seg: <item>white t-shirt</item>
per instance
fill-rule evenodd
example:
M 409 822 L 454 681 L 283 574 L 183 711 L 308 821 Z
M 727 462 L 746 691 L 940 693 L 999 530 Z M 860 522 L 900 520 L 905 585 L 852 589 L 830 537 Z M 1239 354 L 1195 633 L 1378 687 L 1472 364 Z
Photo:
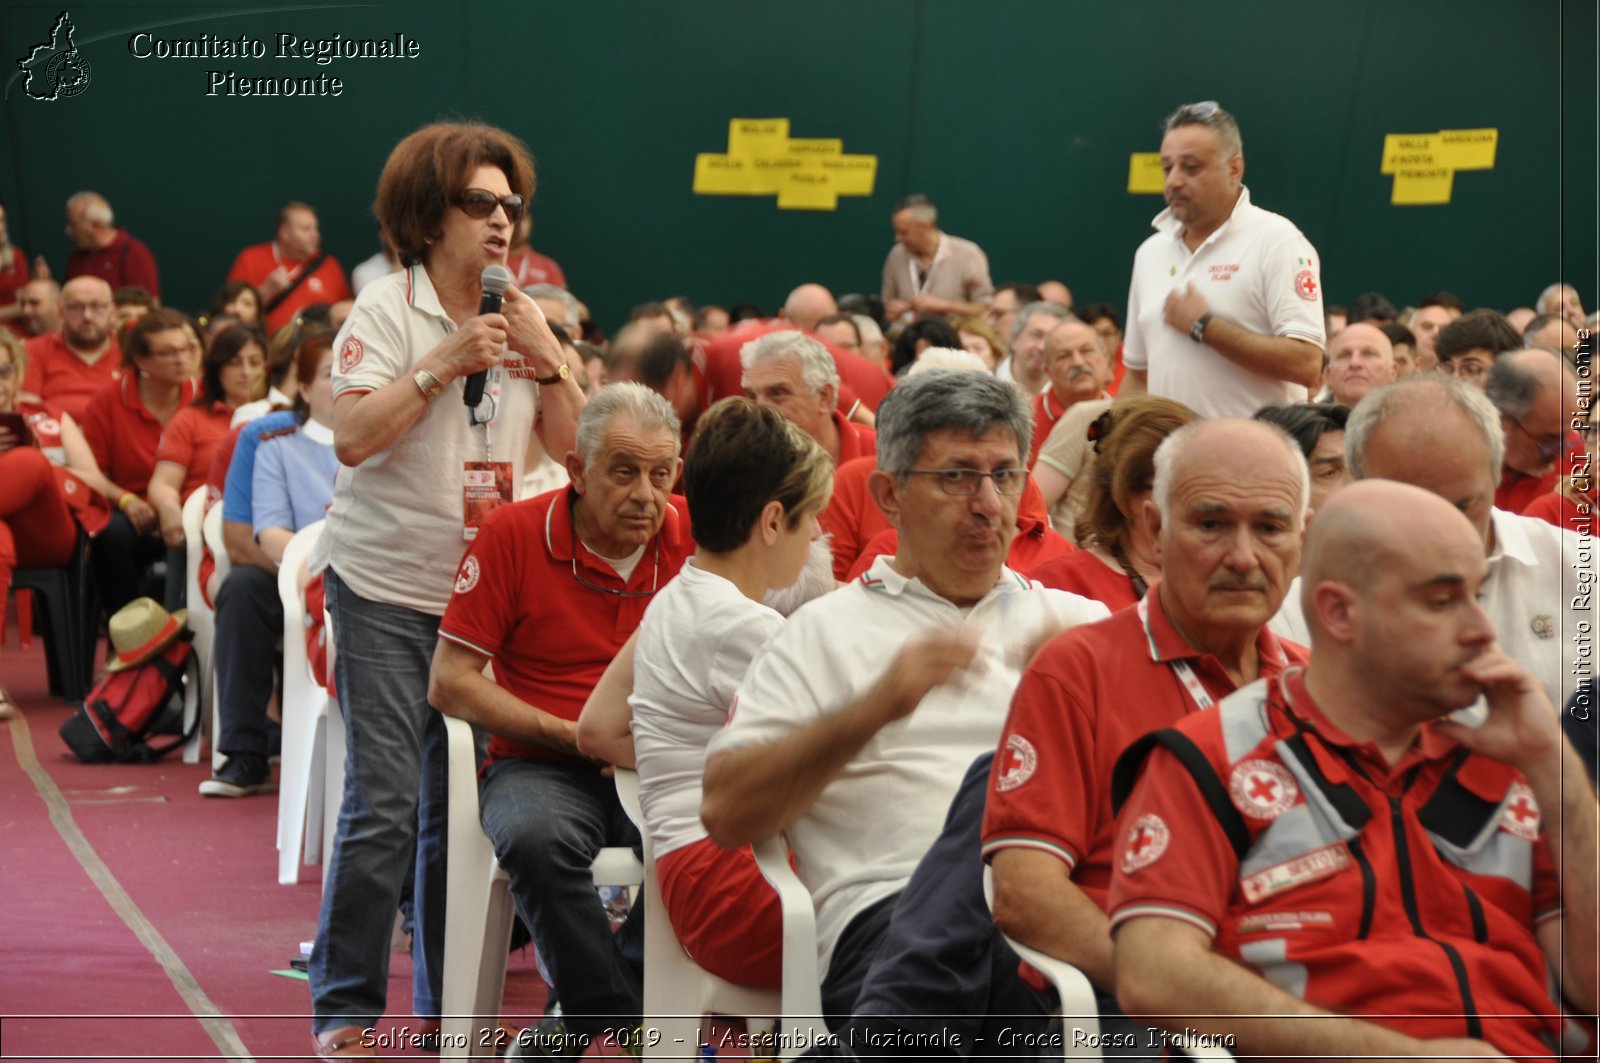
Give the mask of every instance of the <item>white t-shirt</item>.
M 1210 311 L 1260 335 L 1293 337 L 1324 347 L 1325 331 L 1320 270 L 1313 247 L 1289 219 L 1254 206 L 1243 186 L 1230 218 L 1191 254 L 1180 235 L 1183 225 L 1166 209 L 1151 222 L 1156 231 L 1136 251 L 1128 302 L 1123 360 L 1128 368 L 1148 372 L 1148 392 L 1181 402 L 1203 417 L 1249 417 L 1264 404 L 1306 402 L 1306 387 L 1257 375 L 1164 322 L 1164 303 L 1168 292 L 1189 283 L 1206 298 Z
M 472 426 L 462 399 L 464 378 L 451 381 L 416 423 L 390 447 L 338 475 L 325 530 L 333 569 L 361 597 L 438 616 L 444 613 L 464 549 L 464 463 L 501 460 L 512 463 L 512 498 L 520 497 L 524 459 L 537 408 L 536 369 L 515 352 L 505 351 L 502 365 L 491 371 L 485 393 L 495 400 L 495 416 L 489 425 Z M 419 265 L 379 278 L 364 288 L 335 341 L 334 396 L 371 391 L 412 374 L 414 365 L 457 328 L 442 308 L 425 267 Z
M 691 558 L 651 602 L 640 625 L 630 703 L 642 809 L 656 858 L 708 837 L 699 817 L 706 746 L 726 721 L 736 693 L 753 657 L 784 624 L 781 615 L 765 605 L 747 598 L 731 581 L 697 568 Z
M 758 654 L 740 688 L 729 723 L 710 743 L 708 759 L 723 751 L 774 742 L 860 698 L 880 679 L 906 640 L 935 628 L 956 628 L 979 636 L 981 673 L 933 690 L 911 714 L 882 728 L 825 788 L 811 808 L 784 833 L 797 857 L 798 873 L 815 900 L 820 961 L 824 975 L 839 936 L 856 913 L 902 889 L 941 829 L 959 783 L 976 757 L 995 748 L 1030 649 L 1044 629 L 1093 622 L 1109 615 L 1103 604 L 1034 583 L 1005 568 L 993 590 L 971 608 L 962 610 L 918 581 L 897 574 L 889 557 L 880 557 L 861 578 L 799 609 Z
M 1542 520 L 1495 509 L 1490 512 L 1495 545 L 1487 560 L 1488 573 L 1481 589 L 1482 601 L 1504 652 L 1541 681 L 1556 710 L 1560 712 L 1582 681 L 1576 672 L 1582 670 L 1582 679 L 1594 674 L 1593 659 L 1580 657 L 1580 647 L 1592 648 L 1593 610 L 1588 607 L 1594 585 L 1582 585 L 1593 577 L 1580 573 L 1580 536 Z M 1301 605 L 1301 579 L 1296 577 L 1279 612 L 1268 625 L 1277 635 L 1310 647 L 1310 635 Z M 1592 542 L 1587 551 L 1593 556 Z

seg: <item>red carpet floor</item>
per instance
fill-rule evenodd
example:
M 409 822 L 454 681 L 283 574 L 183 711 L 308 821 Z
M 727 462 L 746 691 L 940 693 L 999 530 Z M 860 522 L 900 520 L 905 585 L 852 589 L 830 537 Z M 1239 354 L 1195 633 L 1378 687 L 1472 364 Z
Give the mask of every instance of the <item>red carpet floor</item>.
M 12 627 L 0 652 L 0 679 L 23 709 L 18 720 L 0 727 L 0 877 L 0 1056 L 6 1059 L 100 1060 L 305 1058 L 310 1043 L 307 983 L 276 974 L 315 933 L 322 869 L 308 867 L 295 887 L 276 884 L 276 798 L 259 797 L 235 801 L 202 799 L 195 788 L 209 773 L 209 762 L 185 766 L 176 753 L 157 765 L 82 765 L 70 756 L 56 732 L 71 710 L 47 695 L 42 645 L 21 651 Z M 539 1015 L 546 995 L 529 949 L 510 957 L 506 1014 Z M 410 961 L 404 954 L 393 956 L 389 983 L 390 1027 L 410 1021 Z M 29 741 L 40 766 L 58 788 L 69 823 L 52 822 L 50 807 L 22 766 Z M 67 839 L 74 824 L 88 848 L 75 852 Z

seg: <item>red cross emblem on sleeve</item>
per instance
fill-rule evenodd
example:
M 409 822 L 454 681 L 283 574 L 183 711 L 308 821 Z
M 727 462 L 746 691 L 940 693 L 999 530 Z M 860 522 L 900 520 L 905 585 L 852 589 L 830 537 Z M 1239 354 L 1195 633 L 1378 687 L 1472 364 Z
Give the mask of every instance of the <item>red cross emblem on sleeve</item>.
M 1295 291 L 1304 299 L 1308 301 L 1315 301 L 1320 293 L 1320 286 L 1316 276 L 1311 270 L 1305 269 L 1296 274 L 1294 281 Z
M 1541 824 L 1541 813 L 1530 787 L 1519 781 L 1513 785 L 1507 796 L 1501 822 L 1502 829 L 1531 842 L 1537 838 Z
M 1131 873 L 1156 862 L 1167 850 L 1170 840 L 1170 832 L 1163 820 L 1152 812 L 1139 816 L 1127 833 L 1121 864 L 1124 873 Z
M 1235 805 L 1242 813 L 1260 820 L 1271 820 L 1292 806 L 1297 801 L 1299 790 L 1293 776 L 1284 766 L 1273 761 L 1254 759 L 1241 762 L 1234 767 L 1230 775 L 1230 795 Z

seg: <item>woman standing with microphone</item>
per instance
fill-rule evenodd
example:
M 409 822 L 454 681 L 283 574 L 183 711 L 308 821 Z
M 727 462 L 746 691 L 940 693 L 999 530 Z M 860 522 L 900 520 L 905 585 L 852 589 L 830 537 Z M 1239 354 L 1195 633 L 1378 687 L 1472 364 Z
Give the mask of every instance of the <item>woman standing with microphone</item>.
M 482 312 L 482 278 L 487 267 L 503 267 L 520 216 L 534 188 L 533 162 L 520 139 L 478 123 L 438 123 L 414 132 L 393 149 L 380 178 L 374 210 L 405 268 L 365 287 L 334 345 L 334 447 L 341 464 L 324 536 L 330 560 L 326 584 L 336 643 L 336 679 L 347 730 L 346 783 L 310 967 L 317 1052 L 323 1058 L 376 1056 L 363 1032 L 383 1015 L 391 928 L 415 848 L 413 1011 L 426 1019 L 440 1014 L 446 843 L 446 761 L 443 719 L 427 701 L 428 677 L 439 626 L 464 548 L 493 507 L 511 501 L 534 424 L 548 452 L 569 452 L 584 398 L 535 302 L 513 286 L 506 290 L 501 312 Z M 462 401 L 469 378 L 484 373 L 483 398 L 470 409 Z

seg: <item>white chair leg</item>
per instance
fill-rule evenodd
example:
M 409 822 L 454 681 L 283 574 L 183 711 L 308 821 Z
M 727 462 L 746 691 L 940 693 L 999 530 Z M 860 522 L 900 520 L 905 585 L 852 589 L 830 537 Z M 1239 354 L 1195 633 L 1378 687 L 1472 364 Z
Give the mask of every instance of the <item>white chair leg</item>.
M 330 713 L 337 713 L 337 707 L 330 703 L 326 703 L 313 728 L 313 741 L 305 813 L 304 865 L 316 866 L 322 862 L 324 841 L 331 845 L 331 834 L 325 838 L 324 825 L 327 771 L 326 766 L 328 717 Z
M 321 713 L 315 702 L 326 697 L 308 682 L 295 696 L 285 696 L 282 701 L 282 739 L 279 784 L 278 825 L 279 847 L 279 884 L 298 883 L 307 824 L 308 792 L 311 786 L 317 716 Z

